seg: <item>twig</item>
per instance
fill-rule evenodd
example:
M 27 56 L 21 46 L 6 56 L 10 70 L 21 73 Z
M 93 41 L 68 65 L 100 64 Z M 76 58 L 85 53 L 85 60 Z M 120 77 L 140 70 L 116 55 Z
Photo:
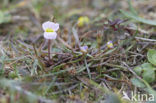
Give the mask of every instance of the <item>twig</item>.
M 125 62 L 122 62 L 133 75 L 135 75 L 138 79 L 142 80 L 142 78 L 137 75 Z
M 112 77 L 106 74 L 103 76 L 106 76 L 108 81 L 112 81 L 123 82 L 127 83 L 130 88 L 132 88 L 131 82 L 130 84 L 128 81 L 124 80 L 120 80 Z
M 134 37 L 137 39 L 147 41 L 152 42 L 156 42 L 156 40 L 152 39 L 150 39 L 139 37 Z
M 72 50 L 72 47 L 69 45 L 62 39 L 58 36 L 59 37 L 57 37 L 60 42 L 68 48 Z

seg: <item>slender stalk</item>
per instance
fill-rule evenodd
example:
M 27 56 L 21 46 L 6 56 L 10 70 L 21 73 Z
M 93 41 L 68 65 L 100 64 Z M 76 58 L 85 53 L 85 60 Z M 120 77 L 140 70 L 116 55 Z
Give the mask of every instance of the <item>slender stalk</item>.
M 51 40 L 49 38 L 48 43 L 48 57 L 50 62 L 51 57 L 50 56 L 50 51 L 51 47 L 50 49 L 51 45 Z

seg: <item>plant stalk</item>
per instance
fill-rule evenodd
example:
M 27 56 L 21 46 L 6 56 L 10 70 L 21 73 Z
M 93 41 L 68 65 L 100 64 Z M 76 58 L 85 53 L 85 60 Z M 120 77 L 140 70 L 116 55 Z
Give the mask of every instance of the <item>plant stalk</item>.
M 51 40 L 49 38 L 48 43 L 48 54 L 49 62 L 51 59 L 50 54 L 51 44 Z

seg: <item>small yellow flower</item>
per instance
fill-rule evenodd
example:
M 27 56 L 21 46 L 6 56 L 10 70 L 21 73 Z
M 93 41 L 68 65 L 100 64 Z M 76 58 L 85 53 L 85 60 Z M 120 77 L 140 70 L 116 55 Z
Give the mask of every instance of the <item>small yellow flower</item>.
M 109 48 L 113 48 L 114 46 L 113 47 L 113 43 L 114 42 L 110 41 L 108 42 L 107 43 L 107 47 Z
M 89 24 L 90 21 L 88 17 L 86 16 L 82 16 L 78 18 L 78 25 L 79 27 L 83 27 L 85 24 Z

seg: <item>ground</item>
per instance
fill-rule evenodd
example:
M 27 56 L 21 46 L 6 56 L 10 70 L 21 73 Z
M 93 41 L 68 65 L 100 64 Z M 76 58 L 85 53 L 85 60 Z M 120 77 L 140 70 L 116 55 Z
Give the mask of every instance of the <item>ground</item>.
M 143 103 L 156 103 L 156 71 L 156 4 L 155 0 L 0 0 L 0 79 L 0 103 L 136 103 L 140 102 Z M 57 36 L 55 40 L 51 40 L 51 46 L 48 40 L 44 38 L 44 31 L 41 25 L 47 21 L 55 22 L 59 24 L 59 29 L 57 32 Z M 50 51 L 50 60 L 49 57 L 49 49 Z

